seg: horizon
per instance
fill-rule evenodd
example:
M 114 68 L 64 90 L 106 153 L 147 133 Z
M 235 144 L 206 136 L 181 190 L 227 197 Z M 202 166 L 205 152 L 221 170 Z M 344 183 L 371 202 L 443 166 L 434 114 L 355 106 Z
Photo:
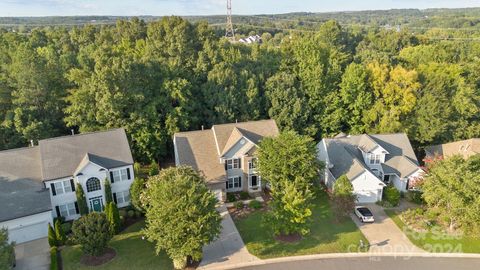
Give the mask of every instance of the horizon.
M 226 14 L 226 0 L 149 0 L 138 3 L 132 0 L 124 0 L 120 1 L 106 0 L 99 2 L 91 0 L 0 0 L 0 17 L 65 17 L 88 16 L 116 16 L 123 17 L 146 16 L 158 17 L 175 15 L 180 16 L 221 16 Z M 480 7 L 480 0 L 460 0 L 456 1 L 440 0 L 368 0 L 358 3 L 354 0 L 345 0 L 334 3 L 319 3 L 314 0 L 305 0 L 301 5 L 294 0 L 286 0 L 280 1 L 268 0 L 262 1 L 244 0 L 240 2 L 233 1 L 233 14 L 237 16 L 262 15 L 274 15 L 296 13 L 326 13 L 397 10 L 408 9 L 426 10 L 431 9 L 447 9 L 476 8 Z

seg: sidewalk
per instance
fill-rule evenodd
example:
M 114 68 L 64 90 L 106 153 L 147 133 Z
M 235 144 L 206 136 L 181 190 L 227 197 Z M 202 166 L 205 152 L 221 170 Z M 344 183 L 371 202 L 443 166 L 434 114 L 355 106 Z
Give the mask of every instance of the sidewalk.
M 250 254 L 246 248 L 242 239 L 225 205 L 222 205 L 216 209 L 220 212 L 222 219 L 222 230 L 218 239 L 207 246 L 203 250 L 203 258 L 198 269 L 224 269 L 242 263 L 257 261 L 260 259 Z

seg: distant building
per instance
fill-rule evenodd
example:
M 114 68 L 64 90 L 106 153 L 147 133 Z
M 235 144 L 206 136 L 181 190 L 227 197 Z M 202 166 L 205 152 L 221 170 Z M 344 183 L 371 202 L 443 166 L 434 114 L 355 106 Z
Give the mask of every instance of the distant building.
M 450 157 L 454 155 L 459 155 L 465 158 L 468 158 L 473 155 L 480 154 L 480 138 L 474 138 L 466 140 L 459 141 L 438 145 L 429 146 L 425 148 L 425 155 L 426 153 L 425 161 Z
M 240 39 L 239 42 L 248 44 L 257 43 L 262 43 L 262 38 L 258 35 L 252 35 L 254 36 L 250 36 L 245 38 Z

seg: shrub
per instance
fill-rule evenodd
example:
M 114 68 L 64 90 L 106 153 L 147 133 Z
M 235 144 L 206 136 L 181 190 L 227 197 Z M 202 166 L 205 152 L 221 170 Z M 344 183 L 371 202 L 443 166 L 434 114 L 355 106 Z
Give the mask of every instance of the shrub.
M 152 161 L 152 163 L 150 165 L 149 172 L 149 176 L 154 176 L 159 174 L 159 168 L 158 164 L 154 161 Z
M 128 209 L 127 214 L 129 218 L 133 218 L 135 215 L 135 211 L 133 210 L 129 210 Z
M 108 202 L 106 209 L 105 208 L 105 213 L 110 225 L 110 229 L 113 234 L 115 234 L 119 232 L 120 230 L 120 218 L 118 209 L 115 203 L 114 202 L 110 202 L 109 204 Z
M 62 224 L 58 218 L 54 225 L 55 227 L 55 233 L 57 241 L 57 245 L 60 246 L 64 245 L 66 241 L 66 236 L 64 231 L 63 230 Z
M 62 223 L 62 229 L 65 234 L 67 234 L 71 233 L 72 223 L 68 222 L 64 223 Z
M 135 174 L 136 175 L 140 175 L 141 173 L 141 169 L 142 167 L 140 163 L 136 162 L 135 162 L 133 166 Z
M 113 197 L 112 193 L 111 186 L 109 179 L 105 179 L 104 184 L 105 196 L 106 204 L 107 204 L 113 201 Z
M 51 248 L 58 245 L 58 243 L 55 231 L 51 224 L 49 222 L 48 227 L 48 242 Z
M 235 208 L 237 209 L 241 209 L 245 206 L 244 205 L 242 201 L 238 201 L 234 203 Z
M 119 212 L 120 217 L 122 218 L 123 216 L 124 220 L 127 216 L 127 210 L 123 209 L 120 209 Z
M 253 209 L 259 209 L 263 207 L 262 203 L 256 200 L 252 200 L 249 204 L 249 207 Z
M 14 243 L 10 243 L 8 239 L 8 232 L 6 228 L 0 228 L 0 269 L 12 269 L 13 265 L 15 264 L 15 260 Z
M 72 228 L 73 236 L 76 243 L 81 245 L 81 248 L 84 254 L 95 256 L 102 255 L 107 247 L 109 242 L 113 236 L 110 230 L 110 225 L 104 213 L 92 212 L 87 215 L 83 216 L 79 219 L 74 222 Z
M 424 202 L 423 198 L 422 197 L 422 192 L 420 191 L 408 191 L 406 194 L 405 198 L 409 201 L 418 204 L 423 204 Z
M 84 191 L 81 185 L 77 183 L 76 188 L 76 193 L 77 203 L 79 207 L 79 211 L 81 216 L 85 215 L 89 213 L 89 209 L 87 203 Z
M 250 198 L 250 196 L 248 192 L 242 191 L 239 195 L 241 200 L 246 200 Z
M 142 212 L 137 210 L 135 210 L 135 216 L 136 218 L 140 218 L 142 216 Z
M 141 178 L 135 178 L 130 188 L 130 194 L 131 202 L 132 204 L 135 209 L 140 211 L 145 212 L 145 210 L 142 205 L 141 198 L 140 198 L 142 193 L 145 188 L 145 180 Z
M 227 193 L 227 202 L 235 202 L 236 200 L 235 194 L 233 193 Z
M 57 247 L 53 246 L 55 247 L 51 247 L 50 252 L 50 260 L 51 258 L 50 270 L 58 270 L 59 268 L 58 255 L 58 251 Z
M 394 186 L 390 185 L 384 188 L 384 199 L 392 206 L 396 206 L 399 204 L 400 200 L 400 193 Z

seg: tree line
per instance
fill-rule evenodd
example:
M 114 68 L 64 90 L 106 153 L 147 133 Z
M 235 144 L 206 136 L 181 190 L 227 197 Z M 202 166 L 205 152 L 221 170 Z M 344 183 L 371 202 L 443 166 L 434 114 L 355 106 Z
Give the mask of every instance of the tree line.
M 417 147 L 424 145 L 480 136 L 480 59 L 480 42 L 433 40 L 422 34 L 376 28 L 363 29 L 343 27 L 333 20 L 319 25 L 314 32 L 281 32 L 264 33 L 264 43 L 250 46 L 229 42 L 216 33 L 206 22 L 191 23 L 179 17 L 166 17 L 149 23 L 136 18 L 118 21 L 115 25 L 72 27 L 38 27 L 26 35 L 4 31 L 0 32 L 0 149 L 7 149 L 26 145 L 29 141 L 69 134 L 71 129 L 84 132 L 120 127 L 126 128 L 136 160 L 147 162 L 164 158 L 171 154 L 171 137 L 175 132 L 198 129 L 220 123 L 274 118 L 282 130 L 291 130 L 318 139 L 341 132 L 352 133 L 406 132 Z

